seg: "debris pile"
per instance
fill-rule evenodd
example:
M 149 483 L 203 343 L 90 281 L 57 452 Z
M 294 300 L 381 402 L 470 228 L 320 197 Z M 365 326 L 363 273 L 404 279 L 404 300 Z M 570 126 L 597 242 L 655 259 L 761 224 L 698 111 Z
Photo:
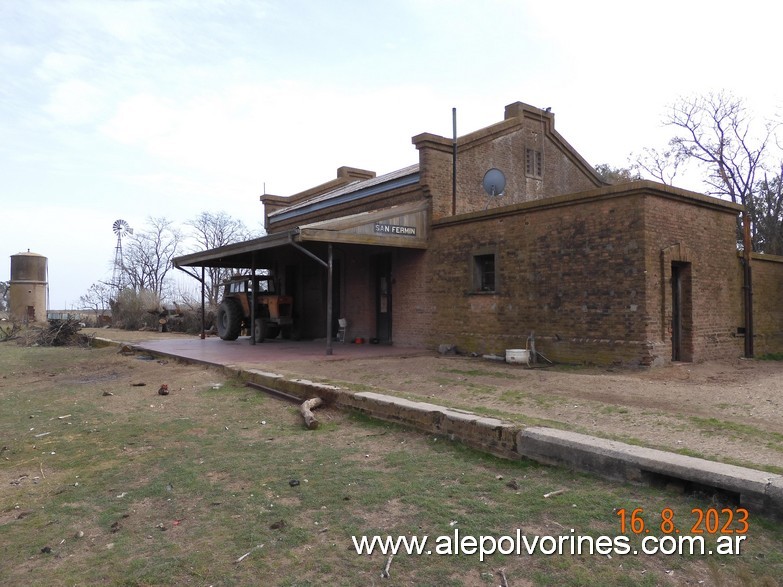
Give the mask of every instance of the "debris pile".
M 0 341 L 16 340 L 18 345 L 27 346 L 83 346 L 89 343 L 79 332 L 84 324 L 71 318 L 62 320 L 51 320 L 46 324 L 36 324 L 10 330 L 4 338 L 0 338 Z

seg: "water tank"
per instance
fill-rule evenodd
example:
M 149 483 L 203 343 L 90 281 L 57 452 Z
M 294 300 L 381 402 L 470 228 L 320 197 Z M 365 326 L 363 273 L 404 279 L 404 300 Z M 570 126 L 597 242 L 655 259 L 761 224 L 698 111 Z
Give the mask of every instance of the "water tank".
M 48 289 L 47 276 L 47 257 L 29 251 L 11 255 L 11 269 L 9 295 L 9 312 L 14 320 L 21 322 L 45 322 L 47 318 L 47 293 Z

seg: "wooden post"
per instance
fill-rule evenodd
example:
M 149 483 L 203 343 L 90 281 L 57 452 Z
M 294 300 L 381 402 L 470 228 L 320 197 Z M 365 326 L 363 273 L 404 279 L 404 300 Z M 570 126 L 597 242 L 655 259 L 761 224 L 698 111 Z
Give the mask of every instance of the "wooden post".
M 202 264 L 201 271 L 201 332 L 200 339 L 203 340 L 206 338 L 205 329 L 205 268 Z
M 332 306 L 333 302 L 333 247 L 332 243 L 328 243 L 328 250 L 327 277 L 327 315 L 326 334 L 327 340 L 326 355 L 333 355 L 332 340 L 332 318 L 333 310 Z

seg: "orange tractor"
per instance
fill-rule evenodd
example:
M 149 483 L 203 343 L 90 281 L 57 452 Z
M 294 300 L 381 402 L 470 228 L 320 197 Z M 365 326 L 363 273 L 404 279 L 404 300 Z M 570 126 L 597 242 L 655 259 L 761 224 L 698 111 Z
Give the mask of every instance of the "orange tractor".
M 293 325 L 293 300 L 291 296 L 278 295 L 274 278 L 270 276 L 248 276 L 235 276 L 224 283 L 223 297 L 217 311 L 217 328 L 219 337 L 224 340 L 236 340 L 243 330 L 249 330 L 253 319 L 253 306 L 251 301 L 255 293 L 255 322 L 252 332 L 256 342 L 261 342 L 267 338 L 272 339 L 282 334 L 283 338 L 290 338 Z

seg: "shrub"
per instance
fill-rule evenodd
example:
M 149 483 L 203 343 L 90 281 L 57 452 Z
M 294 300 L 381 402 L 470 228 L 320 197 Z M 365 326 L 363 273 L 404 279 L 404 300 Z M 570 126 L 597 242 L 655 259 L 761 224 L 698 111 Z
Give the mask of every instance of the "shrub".
M 160 300 L 156 294 L 147 290 L 136 291 L 131 289 L 125 289 L 119 293 L 116 299 L 110 302 L 112 310 L 113 326 L 117 328 L 122 328 L 127 330 L 158 329 L 158 315 L 160 308 Z

